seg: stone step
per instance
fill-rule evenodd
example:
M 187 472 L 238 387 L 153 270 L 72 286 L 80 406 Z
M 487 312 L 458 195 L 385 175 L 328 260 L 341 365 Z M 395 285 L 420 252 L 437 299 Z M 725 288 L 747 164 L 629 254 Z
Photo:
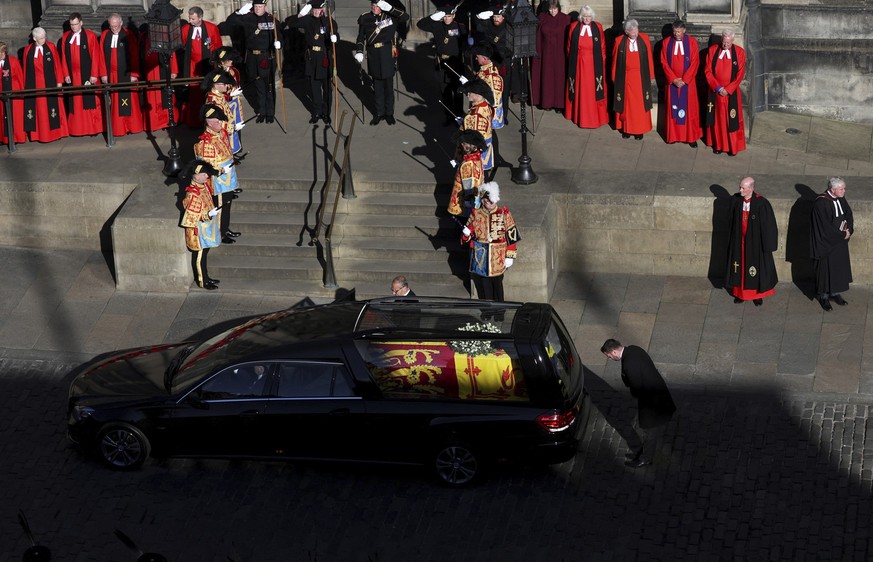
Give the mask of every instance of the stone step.
M 399 193 L 389 194 L 385 192 L 362 192 L 354 199 L 339 199 L 337 210 L 337 214 L 370 214 L 432 216 L 445 209 L 448 204 L 448 192 L 444 196 L 431 193 Z M 308 213 L 313 216 L 320 203 L 319 192 L 312 193 L 301 191 L 275 191 L 245 190 L 233 203 L 233 212 L 254 213 L 258 212 L 295 214 L 299 216 Z M 330 213 L 335 200 L 332 196 L 325 208 L 325 213 Z
M 338 288 L 324 288 L 322 280 L 256 279 L 248 279 L 227 277 L 221 278 L 210 266 L 210 274 L 221 280 L 220 290 L 235 293 L 272 296 L 287 295 L 289 307 L 303 298 L 308 297 L 317 304 L 323 304 L 331 302 L 346 291 L 353 289 L 358 300 L 380 297 L 391 296 L 389 288 L 394 274 L 387 275 L 385 279 L 373 282 L 358 282 L 351 284 L 338 281 Z M 411 286 L 418 296 L 438 296 L 458 298 L 470 298 L 469 279 L 464 280 L 452 276 L 448 283 L 443 284 L 427 283 L 411 280 Z M 199 291 L 202 289 L 194 288 L 191 291 Z
M 383 237 L 332 239 L 332 250 L 335 257 L 362 259 L 380 259 L 387 255 L 402 255 L 406 259 L 412 261 L 445 261 L 448 255 L 454 254 L 467 255 L 467 248 L 461 245 L 459 239 L 443 239 L 433 240 L 419 233 L 414 237 Z M 234 225 L 244 233 L 232 244 L 223 244 L 220 251 L 222 255 L 233 256 L 258 256 L 288 259 L 315 260 L 318 248 L 309 245 L 310 239 L 308 232 L 302 237 L 279 234 L 262 234 L 245 231 L 243 226 Z M 322 238 L 322 245 L 327 243 Z

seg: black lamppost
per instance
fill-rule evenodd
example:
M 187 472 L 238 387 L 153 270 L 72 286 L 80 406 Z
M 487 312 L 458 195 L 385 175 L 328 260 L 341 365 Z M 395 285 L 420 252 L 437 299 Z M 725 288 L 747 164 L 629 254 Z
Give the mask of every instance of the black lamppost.
M 518 158 L 519 166 L 512 171 L 511 179 L 514 183 L 525 185 L 532 184 L 538 181 L 538 177 L 531 167 L 531 159 L 527 153 L 527 144 L 526 107 L 529 95 L 528 88 L 529 80 L 528 76 L 529 58 L 537 55 L 536 44 L 538 20 L 528 0 L 519 0 L 511 17 L 510 24 L 512 28 L 513 44 L 512 43 L 513 59 L 518 59 L 520 66 L 521 89 L 520 96 L 521 107 L 520 112 L 522 147 L 522 155 Z
M 171 82 L 170 61 L 172 54 L 182 47 L 180 24 L 180 15 L 183 11 L 177 8 L 168 0 L 156 0 L 145 17 L 149 27 L 148 34 L 150 45 L 150 51 L 160 55 L 160 60 L 165 72 L 169 123 L 168 127 L 171 145 L 163 171 L 165 176 L 175 176 L 181 169 L 181 159 L 176 143 L 173 95 Z

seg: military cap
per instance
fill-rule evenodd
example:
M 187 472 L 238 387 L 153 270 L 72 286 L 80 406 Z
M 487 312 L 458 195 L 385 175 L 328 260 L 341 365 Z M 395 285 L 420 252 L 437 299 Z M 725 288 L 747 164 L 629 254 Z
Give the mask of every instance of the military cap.
M 252 4 L 255 5 L 263 5 L 267 3 L 267 0 L 252 0 Z
M 482 56 L 488 58 L 490 61 L 494 56 L 494 49 L 491 43 L 485 42 L 479 42 L 470 49 L 470 52 L 473 57 L 478 56 Z
M 212 104 L 206 104 L 202 107 L 200 116 L 203 120 L 207 119 L 212 118 L 218 119 L 222 121 L 228 121 L 228 117 L 221 108 L 216 105 Z
M 236 50 L 231 47 L 222 47 L 212 52 L 212 58 L 213 62 L 219 62 L 227 60 L 231 60 L 235 63 L 240 60 L 239 54 Z
M 463 130 L 458 133 L 456 137 L 457 144 L 465 143 L 476 147 L 479 151 L 484 152 L 488 146 L 483 136 L 479 131 L 473 130 Z
M 459 93 L 464 94 L 473 93 L 482 96 L 489 105 L 493 107 L 494 105 L 494 98 L 492 89 L 482 80 L 477 78 L 468 82 L 467 84 L 462 85 L 459 89 Z
M 207 92 L 215 84 L 223 83 L 232 86 L 236 86 L 236 80 L 227 72 L 221 69 L 216 69 L 207 74 L 204 78 L 200 88 Z

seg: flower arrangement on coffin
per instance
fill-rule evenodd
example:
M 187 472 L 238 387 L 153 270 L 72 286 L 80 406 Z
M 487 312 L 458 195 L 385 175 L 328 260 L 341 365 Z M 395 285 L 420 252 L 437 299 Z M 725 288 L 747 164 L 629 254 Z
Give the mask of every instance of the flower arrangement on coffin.
M 485 355 L 494 352 L 491 340 L 477 340 L 465 339 L 463 340 L 453 340 L 449 342 L 450 347 L 457 353 L 465 354 L 470 356 Z M 501 333 L 500 328 L 493 324 L 488 322 L 484 323 L 469 323 L 459 327 L 458 331 L 472 332 Z

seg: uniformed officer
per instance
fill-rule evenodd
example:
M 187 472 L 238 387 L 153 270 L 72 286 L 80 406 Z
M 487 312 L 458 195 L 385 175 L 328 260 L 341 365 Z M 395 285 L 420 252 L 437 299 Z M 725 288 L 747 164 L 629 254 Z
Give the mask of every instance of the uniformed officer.
M 492 4 L 489 10 L 481 12 L 476 15 L 478 20 L 476 24 L 477 41 L 489 43 L 493 49 L 492 61 L 505 81 L 502 101 L 504 107 L 508 107 L 507 98 L 511 92 L 516 95 L 519 81 L 517 76 L 518 72 L 517 64 L 514 64 L 512 55 L 513 35 L 512 29 L 507 20 L 511 18 L 511 7 L 500 1 Z
M 385 0 L 371 0 L 371 10 L 361 15 L 358 20 L 359 30 L 354 57 L 358 63 L 363 64 L 365 50 L 368 62 L 368 72 L 373 80 L 376 112 L 369 125 L 377 125 L 383 118 L 389 126 L 397 122 L 393 116 L 394 108 L 394 94 L 392 81 L 396 70 L 396 55 L 395 38 L 398 24 L 408 21 L 409 17 L 401 5 L 397 7 Z
M 462 37 L 467 34 L 465 27 L 456 20 L 456 12 L 459 5 L 446 5 L 434 13 L 418 21 L 417 27 L 426 32 L 432 33 L 435 48 L 434 61 L 441 74 L 443 90 L 441 94 L 443 102 L 455 116 L 464 113 L 464 103 L 463 96 L 456 91 L 460 85 L 466 81 L 461 54 Z M 450 116 L 451 121 L 455 120 Z
M 220 173 L 208 163 L 195 159 L 186 168 L 181 177 L 191 177 L 191 184 L 186 188 L 182 206 L 184 211 L 179 225 L 185 229 L 185 240 L 187 248 L 192 252 L 192 267 L 195 281 L 200 288 L 215 290 L 220 280 L 209 277 L 207 269 L 207 256 L 210 248 L 218 246 L 221 242 L 217 216 L 221 212 L 213 204 L 212 177 Z
M 209 164 L 219 172 L 213 184 L 213 192 L 217 199 L 217 206 L 222 209 L 220 224 L 220 229 L 223 243 L 232 245 L 241 233 L 233 231 L 229 228 L 230 218 L 230 204 L 240 190 L 235 169 L 226 126 L 229 118 L 219 106 L 212 104 L 204 104 L 201 113 L 201 118 L 205 123 L 204 133 L 198 137 L 198 141 L 194 147 L 194 153 L 196 158 Z
M 239 31 L 244 39 L 245 51 L 244 60 L 246 79 L 253 82 L 256 93 L 256 103 L 254 108 L 257 115 L 256 121 L 273 123 L 275 113 L 275 87 L 276 51 L 282 48 L 278 36 L 281 25 L 274 16 L 266 11 L 266 0 L 254 0 L 245 4 L 236 12 L 230 15 L 224 23 L 228 35 Z
M 309 123 L 314 124 L 320 119 L 326 124 L 331 124 L 330 110 L 332 98 L 331 79 L 334 73 L 333 52 L 333 45 L 338 39 L 338 34 L 336 21 L 326 13 L 327 0 L 311 0 L 300 10 L 294 26 L 303 30 L 306 40 L 307 49 L 305 55 L 305 74 L 309 79 L 312 98 L 311 118 Z

